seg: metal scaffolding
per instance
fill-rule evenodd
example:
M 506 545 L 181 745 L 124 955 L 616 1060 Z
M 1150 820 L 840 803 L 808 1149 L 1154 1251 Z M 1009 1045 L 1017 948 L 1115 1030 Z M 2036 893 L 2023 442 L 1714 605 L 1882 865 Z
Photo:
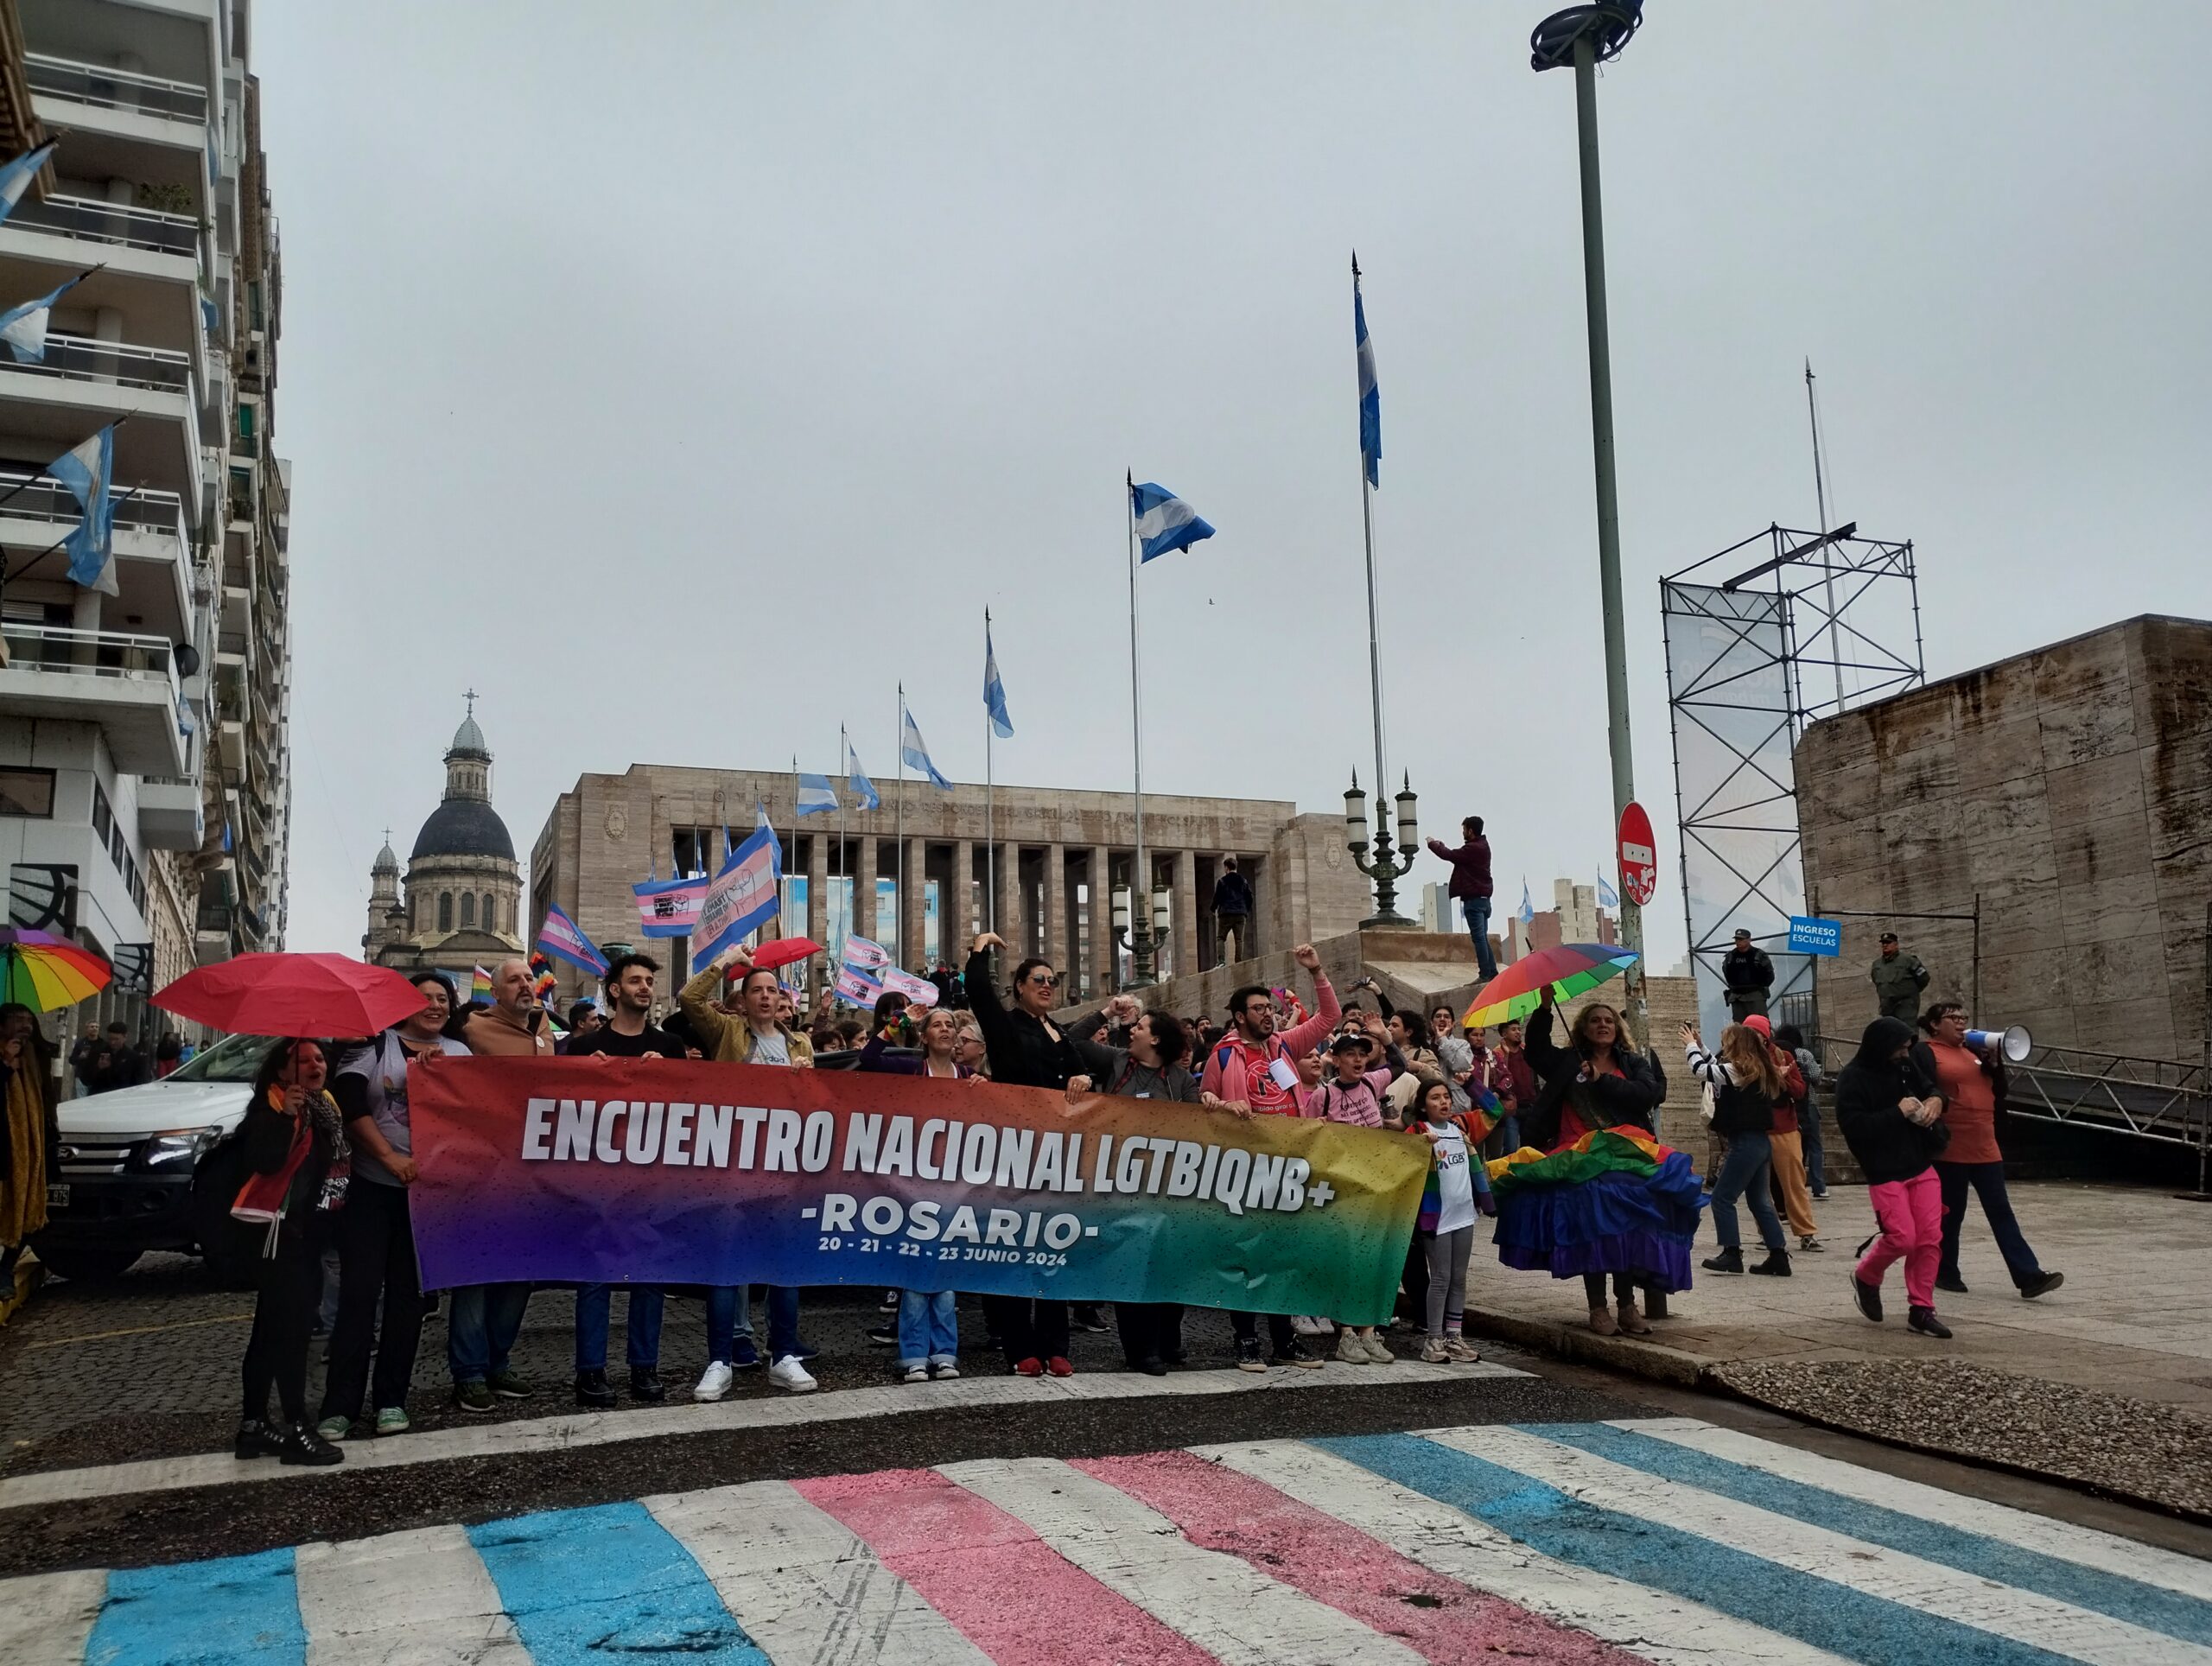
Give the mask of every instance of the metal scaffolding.
M 1746 929 L 1775 963 L 1770 1012 L 1814 1034 L 1814 957 L 1787 951 L 1789 918 L 1807 913 L 1793 760 L 1796 741 L 1811 722 L 1905 690 L 1924 680 L 1913 545 L 1859 537 L 1854 522 L 1823 534 L 1773 525 L 1660 582 L 1685 912 L 1701 1019 L 1710 1036 L 1726 1019 L 1719 964 L 1737 929 Z

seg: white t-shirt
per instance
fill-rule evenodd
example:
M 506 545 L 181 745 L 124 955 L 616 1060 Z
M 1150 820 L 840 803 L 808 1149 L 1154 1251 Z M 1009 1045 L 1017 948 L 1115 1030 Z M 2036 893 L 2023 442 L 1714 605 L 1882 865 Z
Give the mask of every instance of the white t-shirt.
M 787 1039 L 780 1030 L 766 1032 L 753 1032 L 748 1062 L 760 1065 L 789 1066 L 791 1062 Z
M 1448 1123 L 1434 1128 L 1433 1149 L 1439 1182 L 1439 1215 L 1435 1230 L 1440 1235 L 1474 1225 L 1477 1217 L 1468 1149 L 1459 1129 Z

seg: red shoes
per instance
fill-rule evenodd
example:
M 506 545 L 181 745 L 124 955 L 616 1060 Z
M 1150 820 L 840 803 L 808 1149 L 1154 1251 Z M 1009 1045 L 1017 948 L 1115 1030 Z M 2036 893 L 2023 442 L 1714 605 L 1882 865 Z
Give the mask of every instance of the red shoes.
M 1067 1377 L 1074 1375 L 1074 1367 L 1069 1360 L 1060 1356 L 1053 1356 L 1046 1362 L 1046 1370 L 1053 1377 Z
M 1016 1362 L 1013 1368 L 1015 1374 L 1028 1377 L 1036 1377 L 1043 1375 L 1046 1368 L 1040 1361 L 1033 1356 Z

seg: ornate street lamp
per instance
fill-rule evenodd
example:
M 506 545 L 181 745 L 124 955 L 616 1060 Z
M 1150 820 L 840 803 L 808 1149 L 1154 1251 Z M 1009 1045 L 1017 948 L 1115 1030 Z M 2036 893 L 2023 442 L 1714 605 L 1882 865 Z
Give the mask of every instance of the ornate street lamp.
M 1155 896 L 1151 908 L 1141 913 L 1132 909 L 1133 893 L 1128 886 L 1117 886 L 1113 889 L 1111 914 L 1113 936 L 1116 945 L 1128 948 L 1131 957 L 1131 976 L 1121 987 L 1128 989 L 1148 987 L 1154 982 L 1154 925 L 1160 903 Z
M 1360 923 L 1363 929 L 1413 929 L 1416 923 L 1396 912 L 1395 881 L 1409 872 L 1420 848 L 1417 823 L 1417 796 L 1410 788 L 1408 777 L 1395 798 L 1397 856 L 1393 857 L 1387 823 L 1381 830 L 1383 837 L 1375 843 L 1373 858 L 1368 856 L 1370 843 L 1366 808 L 1367 795 L 1358 785 L 1355 772 L 1351 787 L 1344 795 L 1347 843 L 1358 871 L 1376 881 L 1376 913 Z

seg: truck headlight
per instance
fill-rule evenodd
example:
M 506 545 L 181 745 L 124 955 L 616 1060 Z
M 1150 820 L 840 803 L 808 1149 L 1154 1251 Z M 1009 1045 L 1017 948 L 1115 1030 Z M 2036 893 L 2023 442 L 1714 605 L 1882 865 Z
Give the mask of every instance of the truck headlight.
M 162 1131 L 150 1135 L 145 1146 L 142 1160 L 147 1167 L 153 1167 L 178 1162 L 194 1162 L 220 1139 L 224 1131 L 220 1124 L 206 1127 Z

